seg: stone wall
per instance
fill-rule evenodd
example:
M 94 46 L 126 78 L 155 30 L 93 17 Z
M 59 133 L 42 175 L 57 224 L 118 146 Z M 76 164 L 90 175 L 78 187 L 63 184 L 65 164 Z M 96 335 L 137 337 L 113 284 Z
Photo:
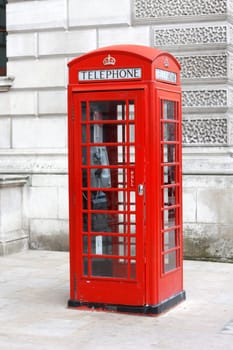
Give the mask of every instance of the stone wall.
M 185 256 L 233 260 L 233 253 L 229 246 L 233 244 L 232 232 L 233 226 L 229 215 L 216 215 L 218 205 L 224 211 L 229 212 L 229 203 L 225 198 L 225 194 L 229 200 L 233 194 L 232 178 L 233 174 L 232 146 L 233 142 L 233 116 L 232 112 L 233 96 L 233 61 L 232 57 L 233 29 L 232 22 L 233 6 L 231 0 L 90 0 L 47 0 L 39 1 L 8 0 L 7 9 L 7 32 L 8 75 L 14 77 L 13 85 L 8 92 L 4 92 L 4 81 L 0 86 L 0 173 L 29 175 L 28 212 L 30 244 L 31 248 L 68 249 L 67 160 L 67 108 L 66 104 L 67 62 L 78 55 L 102 46 L 117 44 L 139 44 L 153 46 L 170 51 L 177 57 L 182 66 L 183 106 L 183 139 Z M 200 254 L 200 247 L 204 241 L 206 249 Z M 9 87 L 12 83 L 12 79 L 8 79 Z M 220 186 L 219 179 L 224 179 Z M 222 250 L 223 242 L 226 248 Z M 205 190 L 201 191 L 203 185 Z

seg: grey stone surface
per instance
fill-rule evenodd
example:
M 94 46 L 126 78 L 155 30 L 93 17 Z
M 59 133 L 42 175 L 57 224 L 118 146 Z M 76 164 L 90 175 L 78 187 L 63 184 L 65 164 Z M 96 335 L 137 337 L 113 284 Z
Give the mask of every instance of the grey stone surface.
M 67 308 L 67 301 L 69 297 L 69 276 L 68 253 L 63 253 L 40 251 L 30 251 L 5 257 L 0 257 L 0 320 L 1 324 L 0 337 L 0 348 L 15 350 L 94 350 L 134 350 L 138 349 L 153 350 L 195 350 L 200 349 L 207 350 L 232 349 L 233 287 L 233 264 L 228 264 L 188 261 L 184 261 L 184 288 L 187 294 L 186 300 L 166 313 L 157 317 L 141 316 L 107 312 L 83 311 Z

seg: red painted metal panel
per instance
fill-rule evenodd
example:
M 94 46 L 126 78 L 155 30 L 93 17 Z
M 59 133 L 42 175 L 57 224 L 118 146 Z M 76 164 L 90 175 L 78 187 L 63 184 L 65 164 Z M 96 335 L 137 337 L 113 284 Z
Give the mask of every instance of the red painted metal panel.
M 143 311 L 149 305 L 152 311 L 154 306 L 162 307 L 167 300 L 183 298 L 182 255 L 182 155 L 180 65 L 171 54 L 151 48 L 134 45 L 119 45 L 99 49 L 77 58 L 69 63 L 69 90 L 68 94 L 69 124 L 69 194 L 70 216 L 70 269 L 71 289 L 70 300 L 83 304 L 101 304 L 141 306 Z

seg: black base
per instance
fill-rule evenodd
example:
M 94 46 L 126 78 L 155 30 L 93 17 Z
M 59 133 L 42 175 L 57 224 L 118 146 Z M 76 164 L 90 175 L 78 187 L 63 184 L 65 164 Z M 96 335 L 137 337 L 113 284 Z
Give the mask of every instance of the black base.
M 95 309 L 99 309 L 107 311 L 123 312 L 128 313 L 138 314 L 155 315 L 162 313 L 181 302 L 182 301 L 186 299 L 185 291 L 181 291 L 183 292 L 178 293 L 156 305 L 144 305 L 140 306 L 122 305 L 109 304 L 89 302 L 84 302 L 73 300 L 69 300 L 68 303 L 68 307 L 76 308 L 79 307 L 85 307 Z

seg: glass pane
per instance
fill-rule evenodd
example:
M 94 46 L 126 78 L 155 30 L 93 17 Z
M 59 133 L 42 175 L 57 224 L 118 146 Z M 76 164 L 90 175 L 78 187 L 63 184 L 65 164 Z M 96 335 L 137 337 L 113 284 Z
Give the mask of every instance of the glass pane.
M 81 130 L 82 134 L 81 135 L 82 143 L 86 143 L 87 141 L 87 130 L 86 125 L 82 125 Z
M 130 256 L 136 256 L 136 237 L 131 237 L 130 240 Z
M 123 256 L 127 256 L 128 254 L 128 238 L 126 237 L 118 236 L 120 237 L 112 236 L 103 236 L 100 235 L 96 236 L 92 236 L 91 241 L 91 245 L 92 249 L 91 253 L 93 254 L 100 255 L 110 255 Z
M 82 228 L 83 232 L 87 232 L 88 230 L 88 215 L 85 213 L 83 213 L 83 217 Z
M 90 102 L 90 120 L 95 120 L 99 121 L 104 120 L 125 120 L 125 105 L 126 105 L 125 101 L 116 100 L 113 100 L 109 101 L 94 101 Z
M 173 123 L 163 123 L 163 129 L 164 127 L 163 134 L 163 140 L 166 141 L 176 141 L 176 128 L 177 124 Z
M 129 127 L 129 141 L 130 143 L 134 143 L 135 141 L 135 126 L 134 124 L 130 124 Z
M 97 210 L 106 210 L 108 209 L 113 210 L 124 211 L 128 210 L 129 206 L 128 200 L 128 196 L 126 191 L 118 191 L 120 192 L 112 191 L 108 191 L 104 192 L 100 190 L 101 191 L 93 191 L 91 192 L 92 204 L 92 209 Z
M 175 102 L 173 101 L 164 101 L 164 106 L 163 113 L 164 111 L 163 118 L 163 119 L 167 119 L 174 120 L 176 116 L 175 115 Z
M 111 169 L 110 168 L 111 178 L 112 182 L 111 180 L 112 186 L 110 187 L 119 188 L 126 188 L 127 186 L 127 176 L 128 170 L 125 168 L 115 168 Z
M 88 175 L 87 169 L 82 169 L 82 187 L 87 187 L 88 183 L 87 182 L 87 175 L 88 177 L 87 173 Z
M 92 146 L 91 148 L 90 155 L 89 164 L 94 165 L 104 166 L 115 165 L 128 164 L 129 162 L 128 156 L 127 153 L 127 147 L 125 146 Z M 131 151 L 134 157 L 135 150 L 134 147 Z M 83 152 L 85 151 L 83 146 Z
M 117 192 L 118 207 L 120 211 L 127 210 L 128 204 L 127 192 L 125 191 L 121 191 Z
M 135 204 L 136 196 L 135 191 L 130 191 L 130 202 L 131 204 Z
M 167 207 L 172 206 L 176 204 L 176 193 L 177 189 L 176 187 L 172 187 L 170 188 L 164 188 L 163 190 L 164 206 L 165 207 Z
M 87 165 L 87 147 L 82 147 L 82 165 Z
M 116 128 L 117 134 L 116 142 L 123 143 L 127 140 L 126 127 L 125 125 L 112 125 L 112 128 Z
M 133 258 L 130 262 L 130 278 L 132 279 L 136 279 L 136 260 L 133 260 Z
M 135 146 L 131 146 L 129 147 L 130 151 L 130 164 L 134 164 L 135 162 Z
M 134 120 L 135 116 L 135 110 L 134 101 L 129 101 L 129 118 L 130 120 Z
M 127 214 L 102 214 L 97 213 L 95 214 L 91 214 L 92 227 L 92 231 L 95 232 L 106 232 L 119 233 L 126 234 L 130 233 L 135 234 L 136 229 L 136 223 L 132 224 L 128 219 L 129 215 Z M 128 232 L 129 229 L 132 232 Z
M 111 124 L 107 123 L 109 124 L 102 124 L 90 125 L 91 142 L 94 143 L 98 143 L 102 142 L 107 143 L 123 143 L 127 142 L 134 143 L 135 139 L 135 125 L 133 124 L 128 125 L 126 124 Z M 113 135 L 110 139 L 109 135 Z
M 125 120 L 125 102 L 122 102 L 122 104 L 119 104 L 118 102 L 117 107 L 117 120 Z
M 168 250 L 175 247 L 176 245 L 176 231 L 174 230 L 170 231 L 168 231 L 164 233 L 164 251 Z
M 130 229 L 129 227 L 130 231 L 130 234 L 136 234 L 136 225 L 134 224 L 130 224 Z
M 93 258 L 91 259 L 92 271 L 92 276 L 107 277 L 124 278 L 128 278 L 128 260 L 126 259 L 120 259 L 100 258 Z
M 87 106 L 86 102 L 81 102 L 82 117 L 82 121 L 85 121 L 86 120 L 87 112 Z
M 168 144 L 164 144 L 163 147 L 163 158 L 164 156 L 163 162 L 168 163 L 172 163 L 176 161 L 176 146 L 174 145 Z
M 83 191 L 82 194 L 82 208 L 85 209 L 83 210 L 88 209 L 88 193 L 87 191 Z
M 102 166 L 109 165 L 109 159 L 108 159 L 111 149 L 111 148 L 104 147 L 100 146 L 94 146 L 90 148 L 90 162 L 88 162 L 92 165 L 98 165 Z M 115 151 L 115 146 L 114 149 Z
M 130 215 L 130 222 L 131 224 L 136 222 L 136 215 Z
M 85 235 L 83 237 L 83 253 L 86 254 L 88 253 L 88 237 L 89 236 Z
M 83 275 L 86 276 L 88 275 L 88 259 L 89 258 L 85 257 L 83 259 Z
M 164 255 L 164 271 L 165 273 L 174 269 L 177 267 L 176 264 L 176 251 L 169 253 Z
M 164 166 L 164 176 L 163 183 L 166 184 L 174 184 L 175 182 L 175 175 L 176 167 L 174 166 Z
M 91 252 L 92 254 L 101 255 L 112 255 L 113 253 L 113 238 L 108 236 L 103 236 L 99 235 L 97 236 L 92 236 L 91 239 Z
M 91 208 L 94 210 L 107 210 L 110 203 L 108 201 L 106 193 L 102 191 L 97 191 L 95 192 L 91 192 Z
M 130 126 L 123 124 L 104 124 L 100 123 L 98 124 L 92 124 L 89 126 L 91 138 L 90 141 L 92 143 L 117 143 L 134 142 L 134 125 L 130 125 Z
M 176 216 L 175 218 L 176 212 L 176 208 L 168 210 L 164 210 L 164 229 L 175 226 L 176 224 Z
M 91 214 L 91 230 L 94 232 L 111 232 L 111 231 L 114 226 L 114 225 L 114 223 L 112 227 L 111 225 L 112 224 L 109 219 L 116 219 L 117 214 L 110 215 L 108 214 Z M 116 224 L 117 222 L 116 220 L 115 220 Z M 116 225 L 115 223 L 115 227 Z
M 127 184 L 128 169 L 123 169 L 120 168 L 116 169 L 111 169 L 111 174 L 113 181 L 113 186 L 111 187 L 115 187 L 120 189 L 124 188 L 122 189 L 126 188 Z

